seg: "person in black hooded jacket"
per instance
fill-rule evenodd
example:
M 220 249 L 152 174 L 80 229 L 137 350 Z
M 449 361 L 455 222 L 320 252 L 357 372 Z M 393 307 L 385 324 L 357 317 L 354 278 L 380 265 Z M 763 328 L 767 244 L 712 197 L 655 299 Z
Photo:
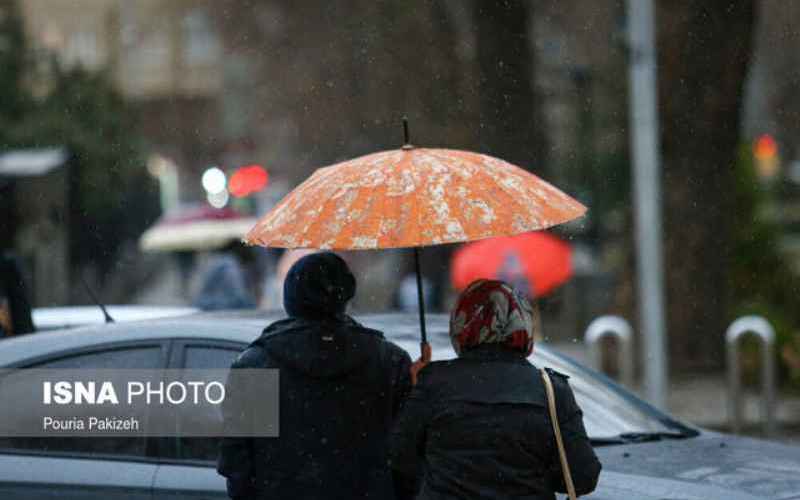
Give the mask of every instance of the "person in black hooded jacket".
M 289 318 L 271 324 L 234 362 L 231 369 L 276 368 L 280 370 L 280 438 L 223 438 L 217 471 L 227 478 L 228 494 L 233 499 L 353 499 L 360 498 L 391 499 L 395 497 L 392 475 L 388 463 L 388 438 L 393 421 L 410 389 L 410 357 L 405 351 L 384 339 L 381 332 L 363 327 L 345 313 L 346 305 L 355 294 L 356 282 L 345 262 L 334 253 L 317 253 L 302 258 L 289 270 L 284 285 L 284 306 Z M 230 377 L 222 413 L 227 421 L 247 411 L 247 396 L 238 390 Z

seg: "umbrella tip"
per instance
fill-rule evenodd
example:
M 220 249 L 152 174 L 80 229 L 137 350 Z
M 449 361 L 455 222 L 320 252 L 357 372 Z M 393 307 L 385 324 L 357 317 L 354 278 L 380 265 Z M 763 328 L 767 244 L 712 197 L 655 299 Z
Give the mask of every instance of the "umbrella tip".
M 402 120 L 403 124 L 404 138 L 404 144 L 402 149 L 410 149 L 414 147 L 410 143 L 410 136 L 409 131 L 408 120 L 407 116 L 403 116 Z

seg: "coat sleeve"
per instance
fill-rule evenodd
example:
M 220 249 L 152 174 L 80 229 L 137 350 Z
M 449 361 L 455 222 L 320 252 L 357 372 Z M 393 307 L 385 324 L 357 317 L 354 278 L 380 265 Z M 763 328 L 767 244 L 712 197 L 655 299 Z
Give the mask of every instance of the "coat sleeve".
M 601 469 L 601 465 L 595 453 L 585 430 L 583 422 L 583 414 L 567 381 L 567 377 L 551 371 L 556 401 L 557 414 L 566 454 L 576 492 L 580 496 L 585 495 L 593 491 L 596 487 Z M 553 449 L 555 453 L 554 466 L 550 473 L 550 480 L 552 488 L 556 491 L 566 493 L 566 486 L 564 480 L 557 447 L 554 439 Z
M 251 451 L 251 440 L 246 437 L 224 437 L 221 441 L 217 469 L 218 473 L 226 478 L 228 494 L 230 498 L 235 500 L 249 498 L 253 496 L 253 461 Z M 235 360 L 231 367 L 226 384 L 226 397 L 222 405 L 223 425 L 225 429 L 242 429 L 247 427 L 250 415 L 247 410 L 247 394 L 248 390 L 245 378 L 238 375 L 240 369 L 253 368 L 250 359 L 253 355 L 247 350 Z
M 407 352 L 398 348 L 398 352 L 394 354 L 395 359 L 392 364 L 394 372 L 393 377 L 393 391 L 394 395 L 393 400 L 392 417 L 395 421 L 399 416 L 400 412 L 411 392 L 412 386 L 410 373 L 411 359 Z
M 429 395 L 430 391 L 425 385 L 423 376 L 425 369 L 420 372 L 420 379 L 418 384 L 414 386 L 399 415 L 390 437 L 390 464 L 392 468 L 396 494 L 398 500 L 413 499 L 418 492 L 421 482 L 422 466 L 425 448 L 426 431 L 433 412 Z

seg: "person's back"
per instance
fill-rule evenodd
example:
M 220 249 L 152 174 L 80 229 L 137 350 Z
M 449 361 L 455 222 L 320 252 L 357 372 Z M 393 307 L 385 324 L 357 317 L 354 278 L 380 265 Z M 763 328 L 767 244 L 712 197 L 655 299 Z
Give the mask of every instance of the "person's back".
M 428 410 L 425 447 L 426 466 L 420 498 L 521 498 L 541 500 L 554 498 L 552 491 L 565 489 L 559 482 L 561 478 L 543 384 L 538 369 L 517 354 L 501 349 L 487 347 L 472 350 L 455 360 L 430 363 L 421 373 L 415 391 L 415 398 L 423 397 Z M 593 490 L 597 477 L 596 460 L 590 450 L 574 440 L 582 438 L 581 414 L 567 385 L 566 377 L 551 371 L 562 430 L 573 465 L 572 471 L 578 492 Z M 396 439 L 414 441 L 413 435 L 401 434 Z
M 255 298 L 250 290 L 246 280 L 244 262 L 250 257 L 244 257 L 248 254 L 240 242 L 233 242 L 213 256 L 206 269 L 204 269 L 200 289 L 192 302 L 193 306 L 203 310 L 247 309 L 255 308 L 256 304 Z
M 224 439 L 218 470 L 227 477 L 231 498 L 302 498 L 306 499 L 393 498 L 393 485 L 388 463 L 388 437 L 394 417 L 410 387 L 409 373 L 410 359 L 405 351 L 385 340 L 380 332 L 362 327 L 343 313 L 343 307 L 354 291 L 354 284 L 341 287 L 343 294 L 332 299 L 327 292 L 335 289 L 346 267 L 334 254 L 318 254 L 302 259 L 287 277 L 285 300 L 290 318 L 273 324 L 237 359 L 232 368 L 280 368 L 280 438 Z M 239 409 L 225 406 L 226 417 Z
M 423 369 L 397 424 L 392 440 L 392 465 L 401 477 L 405 496 L 429 500 L 437 499 L 520 498 L 531 500 L 552 500 L 556 491 L 565 491 L 541 372 L 526 360 L 533 347 L 531 315 L 523 309 L 524 300 L 514 295 L 510 288 L 500 282 L 479 282 L 478 286 L 468 288 L 460 299 L 451 323 L 451 337 L 459 357 L 450 361 L 432 363 Z M 557 412 L 577 494 L 586 494 L 594 489 L 601 468 L 584 431 L 581 412 L 564 375 L 549 371 L 554 386 Z

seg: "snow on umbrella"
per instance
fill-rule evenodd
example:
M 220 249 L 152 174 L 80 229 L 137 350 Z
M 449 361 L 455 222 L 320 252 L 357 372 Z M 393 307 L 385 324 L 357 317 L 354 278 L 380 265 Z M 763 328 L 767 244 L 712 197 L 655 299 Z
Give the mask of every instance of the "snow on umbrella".
M 406 127 L 406 145 L 399 149 L 375 153 L 319 169 L 290 193 L 252 228 L 245 237 L 246 243 L 269 247 L 344 250 L 380 249 L 414 247 L 420 304 L 420 322 L 423 344 L 426 340 L 423 301 L 419 268 L 419 247 L 476 240 L 499 236 L 507 236 L 544 229 L 578 218 L 585 213 L 586 207 L 550 184 L 525 170 L 497 158 L 466 151 L 414 147 L 409 144 Z
M 177 212 L 164 215 L 152 226 L 145 231 L 140 238 L 139 244 L 141 249 L 146 252 L 163 251 L 196 251 L 213 250 L 223 247 L 232 241 L 240 240 L 257 220 L 251 217 L 246 217 L 231 209 L 218 209 L 208 206 L 194 206 L 189 208 L 185 208 Z
M 461 290 L 477 279 L 500 279 L 510 283 L 531 297 L 544 296 L 568 280 L 573 275 L 571 246 L 557 237 L 546 232 L 533 232 L 510 237 L 499 237 L 466 244 L 454 253 L 451 264 L 451 280 L 454 288 Z

